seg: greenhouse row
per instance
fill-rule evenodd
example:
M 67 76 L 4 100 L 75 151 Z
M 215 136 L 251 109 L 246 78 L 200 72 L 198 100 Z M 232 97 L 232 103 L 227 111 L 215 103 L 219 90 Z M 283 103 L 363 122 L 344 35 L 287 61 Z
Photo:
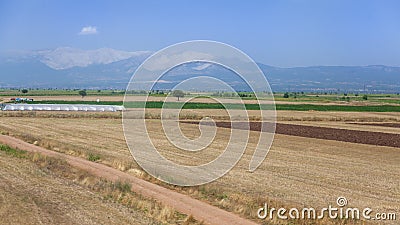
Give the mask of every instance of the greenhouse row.
M 124 110 L 124 106 L 106 105 L 95 105 L 73 104 L 2 104 L 1 107 L 2 110 L 11 111 L 88 111 L 111 112 L 120 111 Z

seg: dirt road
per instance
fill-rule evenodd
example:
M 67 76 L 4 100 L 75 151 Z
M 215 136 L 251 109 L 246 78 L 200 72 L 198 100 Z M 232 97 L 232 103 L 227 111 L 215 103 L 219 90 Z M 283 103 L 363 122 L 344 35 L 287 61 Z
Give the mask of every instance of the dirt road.
M 236 215 L 185 195 L 173 191 L 149 182 L 143 180 L 107 166 L 97 163 L 88 161 L 84 159 L 71 156 L 45 149 L 41 147 L 30 144 L 18 139 L 8 136 L 0 135 L 0 143 L 6 144 L 12 147 L 31 152 L 37 152 L 52 157 L 63 158 L 70 164 L 75 167 L 85 170 L 97 176 L 113 181 L 124 181 L 129 182 L 132 186 L 132 191 L 139 193 L 144 196 L 155 199 L 160 202 L 173 208 L 182 213 L 192 216 L 199 221 L 204 221 L 205 224 L 256 224 L 255 222 L 247 220 Z

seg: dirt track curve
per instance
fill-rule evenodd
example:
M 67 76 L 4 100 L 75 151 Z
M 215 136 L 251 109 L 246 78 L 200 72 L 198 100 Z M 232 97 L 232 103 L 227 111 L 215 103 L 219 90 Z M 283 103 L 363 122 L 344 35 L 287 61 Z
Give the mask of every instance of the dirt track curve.
M 147 197 L 155 199 L 160 202 L 171 207 L 180 212 L 192 216 L 199 221 L 202 221 L 206 224 L 250 224 L 258 224 L 254 222 L 240 217 L 239 216 L 203 202 L 149 182 L 143 180 L 107 166 L 80 158 L 48 150 L 9 136 L 0 135 L 0 143 L 8 145 L 11 147 L 32 152 L 37 152 L 47 156 L 60 158 L 64 159 L 73 166 L 87 171 L 94 175 L 113 181 L 121 180 L 131 183 L 133 192 L 139 193 Z

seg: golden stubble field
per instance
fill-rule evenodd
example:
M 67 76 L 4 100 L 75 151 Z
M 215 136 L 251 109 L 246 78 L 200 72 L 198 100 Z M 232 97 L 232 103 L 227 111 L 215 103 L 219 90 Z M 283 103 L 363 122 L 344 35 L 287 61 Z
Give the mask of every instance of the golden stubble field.
M 319 208 L 331 205 L 335 206 L 337 197 L 342 196 L 348 198 L 349 206 L 361 208 L 370 207 L 379 212 L 400 212 L 400 153 L 398 148 L 385 147 L 306 138 L 283 135 L 276 135 L 272 148 L 262 165 L 253 174 L 247 171 L 249 161 L 257 141 L 257 132 L 251 131 L 250 141 L 247 150 L 237 165 L 223 178 L 194 190 L 189 190 L 188 193 L 198 197 L 195 192 L 203 192 L 212 196 L 206 199 L 210 203 L 255 220 L 258 207 L 267 201 L 276 206 L 297 207 L 309 206 Z M 119 116 L 115 114 L 109 118 L 74 118 L 52 118 L 47 115 L 36 114 L 31 117 L 1 117 L 0 131 L 29 141 L 53 150 L 83 157 L 93 154 L 100 156 L 99 163 L 103 163 L 137 176 L 144 176 L 134 161 L 126 145 Z M 284 112 L 278 111 L 279 122 L 292 123 L 312 123 L 333 126 L 344 126 L 345 122 L 354 121 L 397 121 L 400 117 L 399 113 L 342 113 L 320 112 Z M 229 136 L 229 129 L 219 127 L 215 142 L 203 152 L 194 154 L 184 154 L 169 144 L 162 133 L 162 128 L 158 120 L 148 120 L 148 126 L 150 135 L 163 155 L 171 159 L 190 164 L 203 163 L 219 154 Z M 196 137 L 199 133 L 198 126 L 189 124 L 181 124 L 182 130 L 187 136 Z M 138 147 L 145 134 L 140 129 L 132 134 L 138 139 Z M 207 114 L 218 115 L 217 111 L 201 111 L 201 116 Z M 365 129 L 365 126 L 351 125 L 351 129 Z M 392 132 L 396 132 L 396 128 L 390 128 Z M 190 110 L 189 115 L 195 113 Z
M 103 196 L 70 180 L 55 175 L 52 171 L 47 169 L 46 166 L 40 167 L 35 163 L 27 160 L 8 156 L 4 152 L 0 152 L 0 212 L 1 224 L 105 224 L 149 224 L 158 222 L 142 212 L 130 209 L 119 204 L 104 200 Z

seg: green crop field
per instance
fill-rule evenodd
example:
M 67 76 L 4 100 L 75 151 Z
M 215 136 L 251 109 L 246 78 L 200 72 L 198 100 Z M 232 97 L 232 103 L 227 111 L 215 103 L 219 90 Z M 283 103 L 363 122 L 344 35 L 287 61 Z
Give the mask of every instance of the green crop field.
M 326 105 L 304 104 L 276 104 L 276 110 L 303 111 L 336 111 L 359 112 L 400 112 L 400 106 L 392 105 L 368 105 L 364 106 L 344 105 Z M 47 101 L 43 101 L 27 102 L 30 104 L 82 104 L 105 105 L 123 105 L 127 108 L 143 108 L 144 104 L 148 108 L 177 108 L 181 107 L 182 102 L 167 102 L 165 103 L 160 101 L 140 102 L 127 102 L 124 104 L 120 101 L 104 101 L 100 102 L 92 101 L 68 101 L 51 100 Z M 242 104 L 232 103 L 228 103 L 223 105 L 219 103 L 206 103 L 188 102 L 183 105 L 182 109 L 225 109 L 223 108 L 232 109 L 241 109 L 243 108 Z M 245 104 L 246 110 L 260 110 L 260 105 L 256 104 Z M 261 107 L 267 110 L 272 109 L 272 105 L 267 105 L 263 104 Z
M 275 104 L 276 110 L 303 111 L 337 111 L 360 112 L 400 112 L 400 106 L 388 105 L 383 105 L 375 106 L 377 105 L 366 106 L 334 105 L 324 105 L 302 104 Z M 219 103 L 194 103 L 191 102 L 184 104 L 183 109 L 224 109 L 223 105 Z M 146 108 L 159 108 L 163 107 L 163 102 L 146 102 Z M 143 106 L 144 103 L 138 102 L 131 102 L 125 104 L 125 108 L 139 108 L 136 106 Z M 242 109 L 242 104 L 237 104 L 229 103 L 224 105 L 228 109 Z M 260 105 L 257 104 L 245 104 L 246 110 L 260 110 Z M 182 104 L 175 102 L 169 102 L 164 104 L 166 108 L 177 108 Z M 261 107 L 266 110 L 272 109 L 273 105 L 261 105 Z

